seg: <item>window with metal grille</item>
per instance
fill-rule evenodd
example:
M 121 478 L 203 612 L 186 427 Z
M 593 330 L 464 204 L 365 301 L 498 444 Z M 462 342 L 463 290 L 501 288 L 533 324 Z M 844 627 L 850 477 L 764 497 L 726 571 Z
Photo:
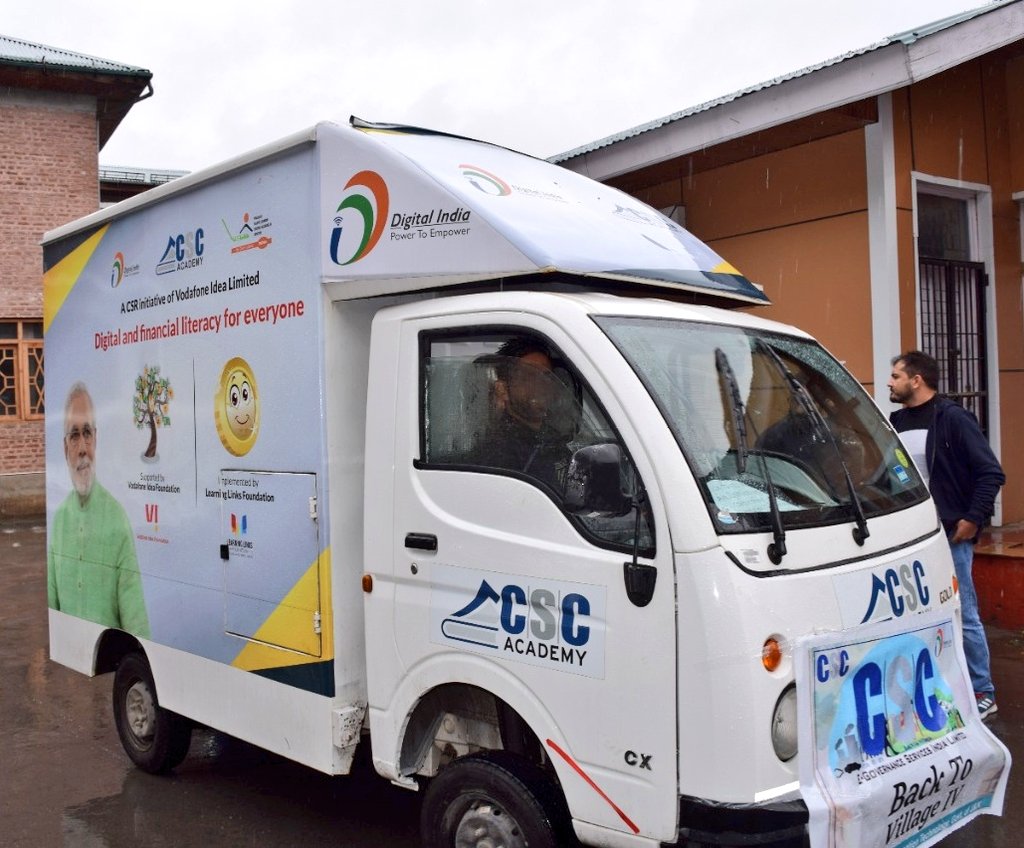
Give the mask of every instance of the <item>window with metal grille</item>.
M 935 358 L 939 366 L 939 382 L 938 391 L 959 402 L 976 416 L 983 430 L 987 434 L 987 407 L 988 395 L 985 296 L 987 277 L 982 263 L 922 258 L 920 264 L 921 329 L 922 350 Z
M 42 418 L 44 413 L 43 330 L 42 321 L 29 321 L 0 319 L 0 421 L 33 420 Z

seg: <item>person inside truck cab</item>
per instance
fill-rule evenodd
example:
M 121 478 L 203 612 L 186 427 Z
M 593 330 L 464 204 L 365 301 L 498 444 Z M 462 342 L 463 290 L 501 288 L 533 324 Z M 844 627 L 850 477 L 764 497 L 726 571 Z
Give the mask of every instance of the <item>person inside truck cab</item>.
M 539 340 L 528 337 L 512 337 L 503 343 L 495 353 L 486 357 L 493 367 L 493 384 L 490 391 L 491 417 L 475 449 L 475 462 L 485 466 L 523 474 L 540 482 L 559 496 L 564 492 L 565 476 L 571 456 L 569 442 L 574 437 L 578 419 L 578 402 L 571 380 L 553 352 Z
M 558 507 L 564 506 L 567 478 L 574 452 L 591 445 L 615 444 L 622 450 L 624 485 L 642 486 L 616 430 L 588 387 L 557 350 L 531 333 L 505 333 L 488 330 L 464 333 L 443 332 L 423 339 L 422 467 L 504 475 L 520 478 L 546 493 Z M 630 551 L 635 547 L 637 514 L 632 510 L 622 515 L 572 513 L 571 520 L 585 537 L 597 544 Z M 639 551 L 654 551 L 653 524 L 646 501 L 641 513 Z

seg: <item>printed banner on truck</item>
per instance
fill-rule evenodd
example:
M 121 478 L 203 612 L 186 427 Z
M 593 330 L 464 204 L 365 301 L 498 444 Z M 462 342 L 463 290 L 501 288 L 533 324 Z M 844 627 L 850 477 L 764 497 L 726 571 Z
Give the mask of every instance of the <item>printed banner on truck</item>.
M 313 518 L 324 470 L 319 284 L 315 256 L 319 241 L 301 180 L 314 169 L 311 151 L 299 151 L 112 220 L 83 237 L 77 234 L 46 245 L 44 278 L 47 383 L 48 599 L 50 608 L 215 661 L 258 672 L 324 694 L 331 692 L 332 643 L 322 632 L 320 587 L 327 582 L 328 529 Z
M 911 623 L 895 620 L 872 625 L 855 633 L 816 635 L 801 640 L 796 650 L 800 719 L 800 784 L 809 811 L 811 848 L 925 848 L 982 813 L 1000 814 L 1010 767 L 1010 754 L 979 719 L 956 624 L 951 616 L 919 616 Z
M 429 278 L 433 286 L 462 280 L 560 271 L 584 275 L 596 274 L 664 288 L 680 288 L 753 303 L 767 303 L 766 295 L 717 253 L 674 221 L 631 196 L 566 169 L 494 145 L 425 131 L 367 127 L 361 133 L 324 124 L 318 126 L 318 143 L 325 151 L 322 174 L 322 218 L 329 226 L 322 243 L 324 278 L 345 281 L 349 293 L 357 282 Z M 358 293 L 381 293 L 384 289 L 360 287 Z

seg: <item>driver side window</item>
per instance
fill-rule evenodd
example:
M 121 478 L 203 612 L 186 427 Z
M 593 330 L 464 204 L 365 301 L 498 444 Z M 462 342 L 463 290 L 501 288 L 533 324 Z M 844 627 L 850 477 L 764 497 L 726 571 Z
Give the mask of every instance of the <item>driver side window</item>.
M 556 348 L 539 336 L 516 330 L 494 330 L 475 333 L 437 333 L 421 337 L 421 466 L 516 477 L 540 488 L 561 508 L 575 451 L 592 444 L 616 444 L 625 458 L 623 487 L 636 494 L 643 488 L 616 431 L 589 390 Z M 637 521 L 635 505 L 626 515 L 567 515 L 586 538 L 601 546 L 632 550 Z M 649 509 L 644 501 L 640 524 L 640 550 L 653 551 L 653 533 Z

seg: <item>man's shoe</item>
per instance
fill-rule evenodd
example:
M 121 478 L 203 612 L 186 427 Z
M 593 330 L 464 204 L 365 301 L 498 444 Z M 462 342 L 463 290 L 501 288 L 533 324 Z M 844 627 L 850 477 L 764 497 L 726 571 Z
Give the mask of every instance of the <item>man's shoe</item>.
M 978 693 L 976 696 L 978 710 L 981 719 L 985 719 L 995 714 L 998 709 L 993 693 Z

